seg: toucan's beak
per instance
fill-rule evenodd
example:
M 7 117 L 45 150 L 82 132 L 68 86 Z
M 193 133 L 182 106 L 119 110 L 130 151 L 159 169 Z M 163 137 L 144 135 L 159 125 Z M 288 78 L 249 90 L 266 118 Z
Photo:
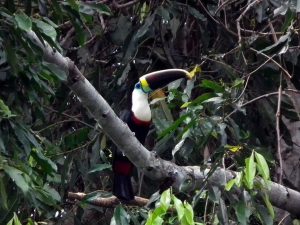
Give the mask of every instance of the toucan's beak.
M 168 69 L 166 70 L 162 70 L 149 73 L 140 77 L 140 81 L 141 87 L 144 92 L 148 93 L 159 88 L 161 88 L 165 86 L 171 82 L 181 78 L 185 78 L 190 79 L 192 78 L 192 74 L 185 70 L 181 69 Z

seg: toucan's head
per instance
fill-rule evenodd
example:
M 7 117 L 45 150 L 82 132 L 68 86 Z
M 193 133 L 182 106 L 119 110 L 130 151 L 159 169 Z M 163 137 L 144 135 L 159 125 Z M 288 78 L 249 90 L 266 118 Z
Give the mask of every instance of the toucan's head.
M 195 67 L 195 69 L 191 72 L 181 69 L 170 69 L 157 71 L 149 73 L 140 77 L 139 81 L 136 85 L 132 93 L 132 107 L 131 109 L 135 118 L 141 121 L 151 121 L 151 112 L 150 107 L 148 101 L 148 94 L 157 89 L 162 88 L 167 85 L 171 82 L 183 78 L 192 79 L 200 67 Z
M 168 69 L 166 70 L 162 70 L 149 73 L 140 77 L 140 84 L 141 88 L 145 93 L 149 93 L 157 89 L 161 88 L 178 79 L 183 78 L 191 79 L 192 77 L 191 73 L 185 70 L 181 69 Z

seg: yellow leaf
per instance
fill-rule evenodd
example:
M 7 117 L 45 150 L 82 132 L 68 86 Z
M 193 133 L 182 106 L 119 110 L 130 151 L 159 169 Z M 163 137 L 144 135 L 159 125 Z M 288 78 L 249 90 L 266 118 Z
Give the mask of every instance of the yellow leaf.
M 224 147 L 234 153 L 238 152 L 243 149 L 243 147 L 238 145 L 238 146 L 225 145 Z

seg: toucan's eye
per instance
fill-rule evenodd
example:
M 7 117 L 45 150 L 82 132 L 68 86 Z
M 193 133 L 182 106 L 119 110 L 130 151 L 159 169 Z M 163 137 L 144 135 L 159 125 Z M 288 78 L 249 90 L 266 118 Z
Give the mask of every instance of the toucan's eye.
M 139 81 L 138 83 L 135 84 L 135 89 L 141 89 L 141 85 Z

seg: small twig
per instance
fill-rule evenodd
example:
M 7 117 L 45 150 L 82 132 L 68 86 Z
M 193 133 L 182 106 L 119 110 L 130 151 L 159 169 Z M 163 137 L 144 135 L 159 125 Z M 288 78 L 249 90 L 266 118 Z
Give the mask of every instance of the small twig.
M 60 45 L 63 47 L 65 47 L 65 44 L 68 42 L 70 42 L 70 37 L 75 33 L 75 29 L 73 26 L 67 33 L 64 38 L 60 41 Z
M 168 61 L 173 68 L 177 68 L 176 64 L 173 59 L 170 52 L 168 47 L 165 41 L 163 34 L 162 23 L 160 26 L 160 29 L 161 27 L 160 32 L 161 40 L 164 52 Z
M 272 93 L 268 93 L 257 97 L 239 106 L 239 108 L 245 107 L 246 106 L 254 102 L 263 98 L 267 98 L 274 95 L 278 95 L 278 92 L 270 92 Z M 230 116 L 238 111 L 238 109 L 234 109 L 233 111 L 226 116 L 224 117 L 224 121 L 225 120 L 230 117 Z
M 286 212 L 286 215 L 282 218 L 278 224 L 279 225 L 281 225 L 282 224 L 284 220 L 290 216 L 290 214 Z
M 275 30 L 272 23 L 271 22 L 269 18 L 268 23 L 270 28 L 274 43 L 275 43 L 279 40 L 278 39 L 276 35 Z
M 295 93 L 300 94 L 300 91 L 295 89 L 291 89 L 290 88 L 283 90 L 287 92 L 291 92 Z
M 216 16 L 219 12 L 219 11 L 223 9 L 223 7 L 227 5 L 228 4 L 230 4 L 234 2 L 236 0 L 226 0 L 228 1 L 224 1 L 221 5 L 218 6 L 217 10 L 215 10 L 215 14 Z
M 241 29 L 240 22 L 243 17 L 252 7 L 261 2 L 261 0 L 255 0 L 249 4 L 248 5 L 246 8 L 237 19 L 236 22 L 237 24 L 238 38 L 239 45 L 241 46 L 242 39 L 241 34 Z
M 249 49 L 257 53 L 258 54 L 262 55 L 267 58 L 269 59 L 279 67 L 284 73 L 287 77 L 287 78 L 291 79 L 292 77 L 287 70 L 282 67 L 278 62 L 269 56 L 265 54 L 262 52 L 255 50 L 257 49 L 251 48 Z
M 113 196 L 105 198 L 101 198 L 101 197 L 94 199 L 88 199 L 88 194 L 82 193 L 80 192 L 76 193 L 72 192 L 68 192 L 68 198 L 72 200 L 77 200 L 81 201 L 84 200 L 88 203 L 96 206 L 110 208 L 116 207 L 118 205 L 122 203 L 128 205 L 133 205 L 141 207 L 145 206 L 149 201 L 148 199 L 140 197 L 135 196 L 134 200 L 126 202 L 121 202 L 117 197 Z
M 262 32 L 253 30 L 243 29 L 245 28 L 240 28 L 242 32 L 261 35 L 265 36 L 268 35 L 274 35 L 270 32 Z M 276 35 L 280 35 L 284 34 L 284 32 L 275 32 Z
M 245 86 L 244 87 L 241 93 L 233 102 L 233 103 L 238 101 L 243 95 L 244 94 L 248 84 L 250 78 L 252 74 L 259 70 L 262 67 L 268 62 L 275 56 L 277 55 L 274 54 L 273 56 L 268 59 L 262 64 L 257 68 L 245 76 L 246 77 L 247 77 Z
M 77 122 L 79 121 L 72 119 L 68 119 L 70 120 L 64 120 L 56 122 L 45 127 L 37 131 L 33 131 L 36 133 L 40 133 L 46 130 L 59 125 L 64 123 L 73 122 Z
M 54 154 L 48 155 L 45 156 L 52 158 L 53 157 L 58 157 L 56 156 L 71 154 L 69 153 L 75 152 L 86 147 L 92 143 L 97 137 L 96 135 L 93 139 L 82 145 L 73 149 L 71 149 L 71 150 L 58 153 Z
M 277 103 L 276 120 L 276 128 L 277 146 L 277 151 L 279 163 L 279 184 L 282 184 L 283 172 L 283 163 L 282 159 L 281 142 L 281 135 L 280 126 L 281 112 L 282 86 L 282 81 L 283 77 L 282 74 L 282 70 L 280 76 L 280 81 L 278 89 L 278 99 Z M 269 19 L 268 23 L 271 31 L 274 43 L 276 43 L 278 40 L 277 35 L 276 37 L 275 31 L 273 25 Z M 281 57 L 279 56 L 280 61 L 281 61 Z
M 213 20 L 216 24 L 221 26 L 222 27 L 228 32 L 232 35 L 235 36 L 237 36 L 237 34 L 233 31 L 228 28 L 222 23 L 213 17 L 211 14 L 203 4 L 201 0 L 198 0 L 199 5 L 200 5 L 203 10 L 211 20 Z
M 139 0 L 133 0 L 123 4 L 120 4 L 115 0 L 113 1 L 113 5 L 114 7 L 119 9 L 122 8 L 128 7 L 135 4 L 139 2 Z
M 218 63 L 226 67 L 229 67 L 237 73 L 241 74 L 242 72 L 233 67 L 228 64 L 225 63 L 221 61 L 219 61 L 215 59 L 210 58 L 206 56 L 203 56 L 203 59 L 214 62 Z
M 205 203 L 204 216 L 204 224 L 206 224 L 207 211 L 208 207 L 208 202 L 209 198 L 207 195 Z
M 279 184 L 282 184 L 283 168 L 283 164 L 281 152 L 281 140 L 280 123 L 281 114 L 280 110 L 281 108 L 282 90 L 282 75 L 280 75 L 280 84 L 278 90 L 278 100 L 277 105 L 276 120 L 276 124 L 277 142 L 277 151 L 279 162 L 280 173 L 279 174 Z
M 73 120 L 81 123 L 93 129 L 94 129 L 94 126 L 91 125 L 83 121 L 78 119 L 78 118 L 75 117 L 67 114 L 63 112 L 60 112 L 47 106 L 42 106 L 45 108 L 49 110 L 58 114 L 60 114 L 66 117 L 73 119 Z

